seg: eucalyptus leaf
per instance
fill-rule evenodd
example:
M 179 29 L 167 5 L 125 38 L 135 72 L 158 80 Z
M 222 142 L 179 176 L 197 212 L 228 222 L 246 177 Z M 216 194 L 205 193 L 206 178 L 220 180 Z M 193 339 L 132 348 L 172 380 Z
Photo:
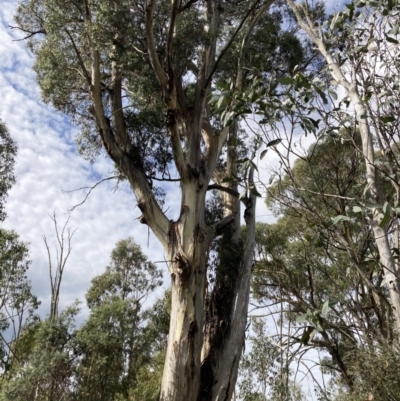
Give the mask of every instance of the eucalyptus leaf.
M 325 317 L 326 316 L 330 306 L 329 299 L 323 304 L 321 312 L 321 316 Z
M 298 316 L 297 315 L 296 322 L 299 323 L 305 323 L 309 321 L 308 316 L 307 314 L 302 314 Z
M 278 138 L 278 139 L 273 140 L 269 142 L 266 146 L 269 147 L 275 146 L 282 142 L 282 139 Z
M 384 205 L 383 208 L 383 216 L 381 221 L 379 225 L 382 229 L 384 227 L 390 222 L 391 218 L 391 209 L 387 201 Z
M 340 222 L 346 221 L 350 221 L 350 217 L 342 215 L 338 215 L 340 216 L 337 216 L 333 218 L 331 218 L 331 220 L 334 225 Z
M 288 77 L 280 77 L 279 79 L 278 77 L 278 82 L 283 85 L 289 85 L 294 83 L 294 80 L 292 78 Z
M 266 149 L 262 151 L 260 155 L 260 160 L 262 160 L 264 158 L 268 151 L 268 149 Z

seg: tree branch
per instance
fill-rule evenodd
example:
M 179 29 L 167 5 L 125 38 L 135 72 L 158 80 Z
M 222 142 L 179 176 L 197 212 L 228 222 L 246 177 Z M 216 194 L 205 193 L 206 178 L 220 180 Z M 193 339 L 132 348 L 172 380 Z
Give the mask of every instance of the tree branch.
M 173 40 L 175 28 L 175 23 L 178 12 L 178 5 L 181 0 L 174 0 L 172 4 L 172 8 L 170 22 L 168 32 L 166 48 L 167 58 L 168 71 L 169 75 L 169 91 L 173 93 L 174 81 L 174 71 L 172 62 L 173 48 Z
M 156 50 L 154 35 L 153 26 L 154 12 L 155 4 L 155 0 L 150 0 L 148 5 L 146 9 L 146 32 L 148 51 L 150 62 L 157 77 L 160 84 L 163 88 L 166 88 L 168 81 L 166 74 L 165 74 L 157 55 Z
M 238 67 L 236 83 L 237 89 L 241 90 L 240 89 L 242 85 L 243 70 L 245 46 L 247 42 L 249 37 L 253 31 L 257 23 L 262 16 L 269 8 L 275 0 L 270 0 L 261 7 L 251 22 L 249 27 L 242 41 L 238 63 Z
M 178 13 L 180 13 L 188 9 L 194 4 L 200 0 L 189 0 L 186 4 L 178 9 Z
M 255 0 L 255 1 L 252 6 L 241 21 L 236 29 L 234 33 L 226 45 L 222 50 L 217 59 L 214 65 L 212 70 L 206 79 L 205 83 L 203 87 L 203 91 L 207 90 L 207 89 L 220 62 L 227 51 L 233 43 L 237 35 L 240 31 L 243 25 L 249 16 L 254 10 L 260 1 L 261 0 Z
M 147 176 L 148 179 L 153 180 L 159 181 L 162 182 L 180 182 L 181 180 L 181 178 L 172 179 L 170 178 L 160 178 L 153 176 Z
M 217 184 L 212 184 L 207 186 L 207 191 L 213 190 L 217 190 L 225 192 L 229 194 L 238 198 L 240 194 L 236 191 L 230 188 Z
M 303 30 L 308 34 L 310 38 L 317 46 L 322 55 L 324 56 L 329 66 L 332 71 L 333 78 L 347 90 L 351 89 L 350 88 L 350 82 L 347 80 L 335 61 L 327 50 L 322 38 L 318 37 L 315 30 L 312 26 L 312 22 L 309 17 L 307 12 L 305 10 L 306 18 L 308 23 L 305 22 L 301 15 L 297 6 L 293 0 L 287 0 L 288 3 L 295 15 L 298 23 Z
M 87 82 L 90 87 L 91 83 L 91 78 L 89 73 L 87 69 L 86 68 L 80 53 L 72 37 L 67 28 L 64 28 L 65 31 L 70 39 L 71 42 L 78 60 L 78 62 L 82 70 L 82 72 L 87 81 Z
M 87 186 L 67 191 L 63 190 L 63 192 L 67 193 L 71 193 L 77 191 L 86 189 L 90 189 L 81 203 L 77 204 L 68 210 L 68 212 L 72 212 L 74 210 L 78 207 L 84 204 L 90 195 L 93 190 L 99 185 L 103 182 L 106 181 L 114 179 L 120 179 L 120 176 L 110 176 L 112 177 L 108 177 L 101 180 L 94 185 L 90 187 Z
M 22 28 L 18 26 L 13 26 L 9 25 L 8 27 L 13 30 L 16 29 L 28 34 L 28 35 L 20 39 L 13 39 L 13 41 L 22 41 L 28 39 L 37 34 L 45 34 L 47 33 L 45 29 L 41 29 L 37 31 L 33 31 L 33 32 Z
M 233 222 L 234 220 L 235 213 L 229 214 L 231 215 L 226 216 L 216 223 L 215 223 L 211 226 L 217 234 L 221 229 L 222 229 Z

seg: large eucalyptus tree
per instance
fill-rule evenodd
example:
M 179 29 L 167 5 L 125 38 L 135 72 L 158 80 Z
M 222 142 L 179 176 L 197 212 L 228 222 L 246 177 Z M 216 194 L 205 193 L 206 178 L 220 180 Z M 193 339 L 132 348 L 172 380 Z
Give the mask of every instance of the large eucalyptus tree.
M 238 173 L 239 123 L 231 109 L 235 105 L 224 95 L 215 106 L 210 104 L 211 92 L 217 82 L 231 82 L 231 88 L 243 89 L 246 67 L 255 66 L 264 72 L 268 69 L 274 54 L 278 56 L 281 71 L 287 67 L 288 51 L 278 46 L 281 40 L 300 45 L 290 33 L 281 36 L 279 30 L 280 14 L 266 14 L 273 0 L 236 1 L 206 0 L 31 0 L 21 3 L 16 16 L 17 27 L 23 32 L 36 58 L 35 68 L 44 100 L 71 116 L 83 128 L 78 142 L 82 153 L 90 158 L 103 149 L 114 162 L 119 173 L 128 180 L 142 214 L 140 221 L 151 229 L 164 247 L 172 282 L 172 300 L 169 339 L 159 400 L 230 400 L 234 389 L 244 338 L 254 246 L 256 192 L 253 181 L 253 169 L 249 161 Z M 226 229 L 225 253 L 218 256 L 219 268 L 224 265 L 223 273 L 216 273 L 212 285 L 207 282 L 207 260 L 212 242 Z M 162 208 L 162 195 L 168 181 L 180 181 L 180 213 L 171 219 Z M 212 189 L 220 190 L 224 211 L 220 219 L 205 222 L 206 193 Z M 244 217 L 247 233 L 245 243 L 240 240 L 240 202 L 244 203 Z M 225 102 L 226 117 L 222 122 L 215 110 Z M 237 186 L 239 181 L 244 187 L 244 195 L 239 202 Z M 154 186 L 158 181 L 164 181 L 161 188 Z M 251 42 L 252 35 L 257 35 L 257 42 Z

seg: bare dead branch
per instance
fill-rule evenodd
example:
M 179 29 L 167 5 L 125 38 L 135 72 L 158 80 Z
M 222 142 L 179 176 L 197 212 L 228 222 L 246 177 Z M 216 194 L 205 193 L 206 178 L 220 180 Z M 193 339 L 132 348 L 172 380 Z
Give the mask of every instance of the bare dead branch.
M 154 180 L 162 182 L 179 182 L 182 180 L 179 178 L 174 179 L 170 178 L 160 178 L 153 176 L 149 176 L 147 177 L 151 180 Z
M 57 246 L 56 249 L 56 267 L 55 272 L 53 272 L 51 252 L 46 236 L 43 236 L 44 243 L 47 251 L 49 267 L 49 274 L 51 289 L 51 300 L 50 319 L 54 319 L 58 314 L 58 309 L 60 290 L 62 279 L 66 264 L 72 250 L 71 241 L 76 229 L 71 232 L 70 228 L 66 229 L 71 216 L 69 216 L 62 228 L 60 233 L 55 212 L 53 212 L 53 215 L 50 215 L 51 220 L 53 221 L 56 235 Z M 65 243 L 65 232 L 67 229 L 67 237 Z
M 68 191 L 63 190 L 63 192 L 68 193 L 86 189 L 89 189 L 88 193 L 85 196 L 82 202 L 73 206 L 73 207 L 68 210 L 68 212 L 72 212 L 74 210 L 78 207 L 84 204 L 94 189 L 103 182 L 115 179 L 119 179 L 122 178 L 118 175 L 119 176 L 113 176 L 105 178 L 101 180 L 92 186 L 87 186 L 71 190 L 66 190 Z

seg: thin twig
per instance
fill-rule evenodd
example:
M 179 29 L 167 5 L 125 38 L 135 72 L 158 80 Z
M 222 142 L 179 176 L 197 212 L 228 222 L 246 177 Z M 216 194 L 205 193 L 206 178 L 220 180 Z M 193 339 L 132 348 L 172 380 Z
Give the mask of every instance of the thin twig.
M 67 193 L 71 193 L 77 191 L 87 189 L 89 189 L 88 193 L 86 195 L 83 200 L 83 201 L 69 209 L 68 212 L 72 212 L 74 210 L 78 207 L 85 203 L 88 198 L 93 190 L 99 185 L 105 181 L 111 180 L 114 179 L 120 179 L 120 178 L 119 174 L 118 176 L 113 176 L 105 178 L 101 180 L 94 185 L 90 187 L 91 186 L 87 186 L 76 189 L 70 190 L 63 190 L 63 192 Z

